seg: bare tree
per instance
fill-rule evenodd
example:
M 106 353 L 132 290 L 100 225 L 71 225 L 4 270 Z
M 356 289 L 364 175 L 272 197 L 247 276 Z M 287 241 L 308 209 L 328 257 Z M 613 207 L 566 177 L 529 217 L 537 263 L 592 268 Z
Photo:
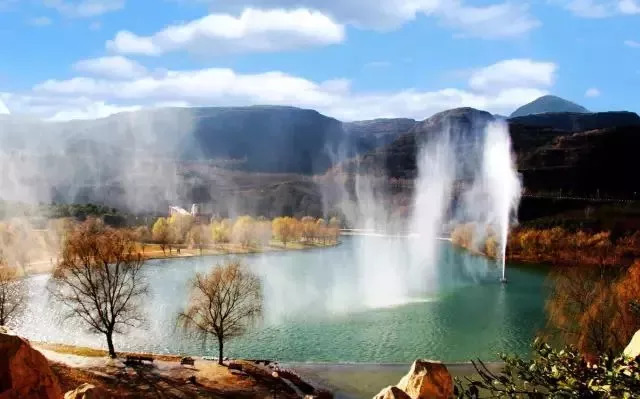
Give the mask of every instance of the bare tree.
M 218 362 L 222 365 L 224 343 L 229 339 L 244 334 L 250 326 L 262 313 L 262 288 L 258 277 L 252 273 L 238 261 L 230 261 L 225 264 L 218 265 L 207 274 L 197 274 L 193 283 L 190 301 L 185 311 L 178 316 L 178 322 L 188 329 L 192 329 L 206 337 L 210 335 L 215 336 L 218 341 L 219 353 Z
M 21 308 L 24 301 L 24 297 L 15 271 L 9 268 L 4 261 L 3 255 L 0 251 L 0 326 L 7 325 Z
M 77 227 L 67 238 L 63 247 L 62 260 L 54 272 L 54 277 L 58 285 L 51 289 L 53 295 L 67 306 L 69 310 L 68 316 L 80 318 L 87 323 L 91 331 L 104 334 L 106 338 L 110 357 L 116 357 L 113 341 L 113 333 L 123 333 L 126 328 L 139 327 L 143 321 L 143 316 L 140 310 L 142 300 L 148 292 L 146 281 L 142 273 L 143 258 L 136 250 L 135 241 L 129 233 L 104 227 L 100 222 L 90 220 Z

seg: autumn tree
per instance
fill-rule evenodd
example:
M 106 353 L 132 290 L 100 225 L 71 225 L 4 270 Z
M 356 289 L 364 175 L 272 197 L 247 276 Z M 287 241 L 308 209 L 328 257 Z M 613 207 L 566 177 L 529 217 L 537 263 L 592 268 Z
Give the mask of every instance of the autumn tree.
M 213 242 L 216 244 L 221 244 L 230 242 L 231 232 L 231 222 L 227 219 L 223 219 L 223 220 L 211 223 L 211 230 Z
M 293 218 L 289 217 L 279 217 L 274 219 L 272 223 L 273 233 L 284 245 L 286 247 L 287 243 L 292 241 L 295 239 L 297 232 L 297 220 Z
M 272 222 L 263 217 L 259 217 L 256 222 L 255 229 L 255 234 L 254 234 L 257 244 L 264 247 L 269 245 L 271 241 L 273 235 L 272 228 Z
M 626 344 L 633 336 L 636 331 L 640 330 L 640 314 L 638 306 L 640 303 L 640 260 L 636 260 L 628 270 L 616 281 L 611 290 L 612 296 L 615 302 L 613 319 L 611 325 L 611 329 L 621 336 L 618 339 Z
M 143 254 L 144 253 L 146 245 L 152 239 L 152 235 L 151 232 L 147 226 L 140 226 L 135 229 L 134 234 L 134 235 L 136 239 L 139 243 L 142 249 Z
M 208 226 L 200 225 L 193 225 L 188 235 L 189 242 L 193 247 L 198 248 L 201 255 L 202 255 L 203 247 L 207 244 L 208 240 L 208 233 L 207 235 Z
M 169 225 L 167 219 L 160 217 L 154 224 L 152 230 L 152 240 L 159 244 L 162 250 L 164 256 L 166 247 L 170 244 L 170 234 Z
M 237 219 L 233 225 L 232 232 L 232 237 L 234 242 L 239 243 L 245 248 L 251 246 L 255 239 L 255 223 L 254 219 L 250 216 L 242 216 Z
M 24 297 L 18 280 L 16 271 L 9 267 L 4 260 L 3 254 L 0 251 L 0 326 L 8 325 L 11 320 L 19 311 L 21 309 L 24 302 Z
M 323 245 L 325 245 L 329 236 L 329 229 L 325 220 L 326 219 L 319 218 L 316 222 L 316 226 L 318 239 L 322 240 Z
M 184 312 L 178 316 L 178 321 L 185 328 L 190 329 L 206 337 L 211 336 L 217 338 L 219 354 L 218 361 L 222 366 L 224 344 L 227 340 L 244 334 L 251 325 L 262 313 L 262 290 L 259 278 L 250 271 L 238 261 L 230 261 L 225 264 L 218 265 L 206 274 L 198 273 L 193 282 L 190 300 Z
M 547 310 L 549 317 L 549 332 L 554 336 L 558 336 L 562 341 L 576 346 L 582 353 L 596 355 L 612 350 L 618 351 L 624 348 L 634 333 L 640 326 L 640 320 L 632 309 L 632 304 L 640 298 L 640 267 L 634 265 L 630 269 L 607 266 L 573 266 L 555 270 L 551 276 L 551 291 L 547 304 Z
M 136 250 L 135 241 L 129 233 L 105 227 L 98 221 L 89 219 L 70 233 L 65 241 L 62 252 L 62 260 L 56 268 L 53 276 L 56 284 L 51 287 L 51 294 L 68 308 L 68 317 L 75 317 L 84 321 L 92 332 L 105 334 L 110 357 L 116 357 L 113 341 L 113 333 L 123 333 L 128 328 L 140 326 L 143 321 L 140 304 L 147 294 L 147 284 L 142 271 L 143 259 Z
M 183 215 L 179 214 L 175 214 L 170 217 L 168 221 L 170 234 L 170 242 L 173 244 L 181 244 L 185 242 L 187 238 L 187 235 L 194 223 L 194 218 L 189 214 Z
M 300 226 L 301 236 L 305 241 L 309 242 L 314 240 L 316 236 L 317 226 L 314 218 L 309 216 L 304 216 L 300 221 Z

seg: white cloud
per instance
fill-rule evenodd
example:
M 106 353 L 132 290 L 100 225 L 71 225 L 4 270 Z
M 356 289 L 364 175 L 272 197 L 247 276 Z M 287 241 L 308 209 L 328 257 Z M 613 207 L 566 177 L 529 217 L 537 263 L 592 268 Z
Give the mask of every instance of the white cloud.
M 528 5 L 515 1 L 504 1 L 481 6 L 469 6 L 462 0 L 389 0 L 374 2 L 369 0 L 217 0 L 209 1 L 216 6 L 238 11 L 246 6 L 287 8 L 296 7 L 306 7 L 319 10 L 333 17 L 340 22 L 367 29 L 388 30 L 397 28 L 421 15 L 437 18 L 444 25 L 451 27 L 461 35 L 488 38 L 502 38 L 518 36 L 526 33 L 540 25 L 539 21 L 529 14 Z
M 436 112 L 455 107 L 470 106 L 496 113 L 508 113 L 517 107 L 547 93 L 554 82 L 555 64 L 528 60 L 506 60 L 474 71 L 466 88 L 445 88 L 433 90 L 420 90 L 412 88 L 397 91 L 371 92 L 355 91 L 348 79 L 335 79 L 319 82 L 277 71 L 252 74 L 242 74 L 226 68 L 212 68 L 196 70 L 173 70 L 121 80 L 85 77 L 78 77 L 66 80 L 49 80 L 37 85 L 27 94 L 5 94 L 4 100 L 17 113 L 32 113 L 43 117 L 61 119 L 138 107 L 148 107 L 174 103 L 191 106 L 224 106 L 262 104 L 291 105 L 315 109 L 328 115 L 347 120 L 402 116 L 423 119 Z
M 602 94 L 601 93 L 599 89 L 595 88 L 589 88 L 585 93 L 585 97 L 593 98 L 598 97 Z
M 640 42 L 632 40 L 628 40 L 624 41 L 624 44 L 629 47 L 636 48 L 640 48 Z
M 618 15 L 627 15 L 640 14 L 640 6 L 636 0 L 551 0 L 555 3 L 559 4 L 572 13 L 577 16 L 585 18 L 601 18 L 610 17 Z
M 469 80 L 469 85 L 473 90 L 489 93 L 493 93 L 500 92 L 506 89 L 516 87 L 522 87 L 545 88 L 553 85 L 557 68 L 556 64 L 549 62 L 540 62 L 527 59 L 511 59 L 502 61 L 486 67 L 473 71 Z
M 48 26 L 52 24 L 52 20 L 48 17 L 44 16 L 39 16 L 41 17 L 35 17 L 28 20 L 28 23 L 33 26 L 41 27 Z
M 93 75 L 118 79 L 119 78 L 125 79 L 139 77 L 144 75 L 148 72 L 145 67 L 134 61 L 122 56 L 108 56 L 104 57 L 82 60 L 74 64 L 73 68 L 78 71 Z
M 528 4 L 519 4 L 508 2 L 479 7 L 463 5 L 460 1 L 452 0 L 440 8 L 435 15 L 440 17 L 442 23 L 455 29 L 460 35 L 491 39 L 505 38 L 521 36 L 538 27 L 541 23 L 527 13 L 529 9 Z
M 139 36 L 127 31 L 118 32 L 115 38 L 107 43 L 107 48 L 118 53 L 131 54 L 157 55 L 173 51 L 184 50 L 205 54 L 216 54 L 250 52 L 269 52 L 315 46 L 322 46 L 342 42 L 345 36 L 344 27 L 320 12 L 305 9 L 285 10 L 280 9 L 262 10 L 246 8 L 238 18 L 227 14 L 211 14 L 199 19 L 177 25 L 170 26 L 151 36 Z
M 440 6 L 443 0 L 386 0 L 373 3 L 369 0 L 238 0 L 208 0 L 218 8 L 222 7 L 236 12 L 246 7 L 271 8 L 279 8 L 288 9 L 298 7 L 304 7 L 321 11 L 346 24 L 351 24 L 363 28 L 370 28 L 386 30 L 396 28 L 408 21 L 414 19 L 418 12 L 429 13 Z
M 0 115 L 9 115 L 10 113 L 9 109 L 7 107 L 2 100 L 1 98 L 0 100 Z
M 640 4 L 635 0 L 621 0 L 618 6 L 620 11 L 624 14 L 634 15 L 635 14 L 640 14 Z
M 125 7 L 125 0 L 43 0 L 43 4 L 47 7 L 55 9 L 62 14 L 69 17 L 81 18 L 92 17 L 120 10 Z

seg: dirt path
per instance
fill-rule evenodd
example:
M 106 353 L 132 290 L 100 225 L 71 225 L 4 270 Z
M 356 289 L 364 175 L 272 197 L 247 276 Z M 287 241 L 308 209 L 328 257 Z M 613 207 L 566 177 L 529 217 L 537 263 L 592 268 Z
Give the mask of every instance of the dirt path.
M 34 347 L 43 353 L 51 363 L 53 369 L 65 391 L 71 390 L 86 382 L 107 390 L 114 398 L 176 398 L 180 399 L 191 398 L 271 398 L 275 389 L 279 398 L 296 398 L 300 397 L 284 380 L 273 378 L 268 370 L 243 361 L 237 361 L 244 371 L 231 370 L 226 366 L 219 366 L 217 362 L 195 359 L 194 366 L 182 366 L 177 357 L 169 361 L 167 357 L 148 363 L 134 366 L 126 365 L 122 359 L 113 360 L 106 357 L 81 355 L 57 352 L 35 343 Z M 188 380 L 195 377 L 195 384 Z

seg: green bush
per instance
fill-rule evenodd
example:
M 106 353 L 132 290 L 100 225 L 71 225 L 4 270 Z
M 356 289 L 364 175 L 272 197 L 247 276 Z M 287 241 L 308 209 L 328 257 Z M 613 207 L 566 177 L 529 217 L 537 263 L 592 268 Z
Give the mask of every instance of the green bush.
M 533 359 L 528 361 L 515 356 L 501 355 L 504 365 L 500 373 L 493 373 L 482 361 L 472 362 L 479 376 L 472 378 L 456 379 L 455 394 L 457 398 L 634 398 L 640 398 L 640 357 L 634 359 L 604 355 L 589 362 L 572 347 L 557 351 L 537 338 L 533 345 L 534 353 Z

